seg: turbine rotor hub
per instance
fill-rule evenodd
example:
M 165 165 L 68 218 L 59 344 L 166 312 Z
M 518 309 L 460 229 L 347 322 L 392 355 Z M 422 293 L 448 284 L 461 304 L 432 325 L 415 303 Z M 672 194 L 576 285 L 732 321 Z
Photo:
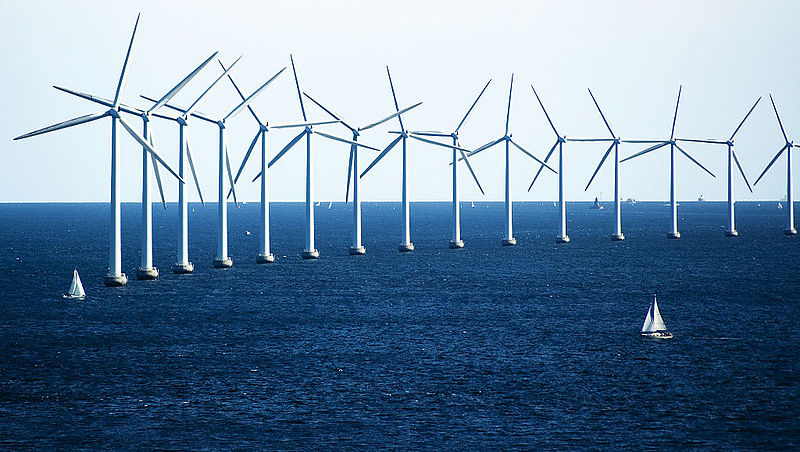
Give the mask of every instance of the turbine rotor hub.
M 182 126 L 187 126 L 186 118 L 184 117 L 179 117 L 175 120 Z
M 108 115 L 112 117 L 112 118 L 119 119 L 120 115 L 119 116 L 119 111 L 115 108 L 113 108 L 108 111 Z

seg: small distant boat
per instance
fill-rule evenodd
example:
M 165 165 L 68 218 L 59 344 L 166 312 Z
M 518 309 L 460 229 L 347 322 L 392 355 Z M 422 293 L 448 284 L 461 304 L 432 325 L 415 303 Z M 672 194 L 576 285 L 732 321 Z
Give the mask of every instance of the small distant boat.
M 672 333 L 669 332 L 666 327 L 661 316 L 657 303 L 656 295 L 654 293 L 653 297 L 653 301 L 649 309 L 641 330 L 641 335 L 649 338 L 664 339 L 668 339 L 673 337 Z
M 85 297 L 85 292 L 77 270 L 78 269 L 74 269 L 73 274 L 73 278 L 69 290 L 67 294 L 62 294 L 62 298 L 66 299 L 75 300 L 83 300 Z
M 778 209 L 782 209 L 783 207 L 782 203 L 780 202 L 778 202 L 777 207 Z
M 702 194 L 698 197 L 697 202 L 705 202 L 704 197 Z
M 558 206 L 557 202 L 555 201 L 553 201 L 553 206 Z
M 250 236 L 251 234 L 252 233 L 248 230 L 246 230 L 245 233 L 245 235 Z
M 316 207 L 320 206 L 320 202 L 319 201 L 315 203 L 315 207 Z
M 634 205 L 638 202 L 633 198 L 627 198 L 626 203 L 630 205 Z
M 604 208 L 603 206 L 599 204 L 599 200 L 598 197 L 596 197 L 593 204 L 590 208 L 592 209 L 599 210 L 603 210 Z
M 332 205 L 332 201 L 330 201 L 328 207 L 328 209 L 331 209 Z
M 473 200 L 471 203 L 471 207 L 474 208 L 475 206 L 475 204 Z

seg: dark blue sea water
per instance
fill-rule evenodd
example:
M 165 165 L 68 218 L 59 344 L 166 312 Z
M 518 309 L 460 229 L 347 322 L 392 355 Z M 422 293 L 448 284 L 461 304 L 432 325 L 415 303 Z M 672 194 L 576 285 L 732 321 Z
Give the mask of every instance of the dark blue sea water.
M 274 265 L 255 264 L 258 204 L 230 209 L 231 270 L 213 270 L 215 205 L 194 205 L 190 218 L 190 255 L 197 272 L 184 277 L 170 273 L 176 246 L 176 205 L 155 209 L 155 262 L 162 272 L 158 281 L 135 281 L 139 255 L 139 206 L 123 205 L 123 265 L 131 280 L 125 288 L 110 289 L 101 285 L 107 264 L 107 206 L 102 204 L 0 205 L 0 447 L 27 446 L 34 448 L 210 448 L 332 449 L 357 447 L 413 449 L 737 449 L 800 448 L 800 308 L 800 237 L 783 236 L 785 212 L 770 202 L 737 204 L 739 238 L 724 238 L 724 203 L 683 203 L 679 209 L 682 240 L 668 240 L 669 210 L 660 203 L 624 206 L 624 242 L 610 242 L 613 210 L 596 211 L 581 203 L 568 206 L 570 244 L 556 245 L 557 211 L 553 204 L 521 203 L 515 209 L 516 248 L 501 248 L 502 203 L 480 203 L 463 209 L 464 250 L 448 249 L 450 208 L 446 203 L 412 203 L 413 253 L 398 254 L 400 212 L 396 202 L 364 205 L 365 256 L 350 257 L 350 207 L 341 203 L 317 207 L 318 261 L 301 261 L 303 212 L 301 203 L 272 205 Z M 663 317 L 676 338 L 659 342 L 640 338 L 639 331 L 653 292 L 657 292 Z M 80 270 L 88 296 L 84 302 L 61 301 L 75 266 Z

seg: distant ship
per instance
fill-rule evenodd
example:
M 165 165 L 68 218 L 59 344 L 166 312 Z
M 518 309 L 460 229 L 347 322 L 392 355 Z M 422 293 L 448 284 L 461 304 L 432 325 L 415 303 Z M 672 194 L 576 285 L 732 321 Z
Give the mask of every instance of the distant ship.
M 73 278 L 69 290 L 67 294 L 62 294 L 62 298 L 66 299 L 77 300 L 83 300 L 85 297 L 85 292 L 76 268 L 73 272 Z
M 782 203 L 780 202 L 778 202 L 777 207 L 778 209 L 782 209 L 783 207 Z
M 320 202 L 319 201 L 315 203 L 315 207 L 316 207 L 320 206 Z
M 593 205 L 589 208 L 598 210 L 602 210 L 605 208 L 601 205 L 600 205 L 598 197 L 596 197 L 593 204 Z
M 698 197 L 697 202 L 705 202 L 703 195 L 702 194 Z
M 332 201 L 330 201 L 328 207 L 328 209 L 331 209 L 332 205 Z
M 473 200 L 471 203 L 471 207 L 474 208 L 475 206 L 475 204 Z
M 649 338 L 664 339 L 668 339 L 673 337 L 672 333 L 669 332 L 666 327 L 661 316 L 657 303 L 656 294 L 653 294 L 653 301 L 649 309 L 641 330 L 641 335 Z
M 626 204 L 633 205 L 634 205 L 638 202 L 633 198 L 628 198 L 627 197 Z

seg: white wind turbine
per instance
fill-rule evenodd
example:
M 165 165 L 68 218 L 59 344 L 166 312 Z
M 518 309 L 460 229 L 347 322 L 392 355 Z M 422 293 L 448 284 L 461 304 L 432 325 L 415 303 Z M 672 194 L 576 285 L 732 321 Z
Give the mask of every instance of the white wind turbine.
M 260 215 L 260 229 L 259 252 L 256 258 L 256 263 L 274 263 L 274 256 L 270 249 L 269 216 L 269 175 L 267 166 L 268 158 L 268 132 L 272 129 L 292 128 L 323 124 L 335 123 L 339 121 L 306 122 L 289 124 L 274 124 L 262 122 L 256 114 L 252 106 L 248 105 L 248 109 L 259 126 L 258 130 L 245 155 L 234 179 L 234 184 L 237 182 L 251 154 L 259 140 L 261 141 L 261 169 L 256 179 L 261 176 L 260 191 L 261 206 Z M 242 100 L 246 98 L 230 75 L 227 76 Z M 228 198 L 233 194 L 233 188 L 228 192 Z M 221 67 L 225 69 L 224 65 L 220 62 Z
M 756 185 L 785 150 L 787 157 L 787 199 L 788 223 L 785 232 L 786 235 L 796 235 L 797 232 L 794 226 L 793 207 L 792 171 L 792 163 L 791 159 L 793 147 L 800 147 L 800 145 L 789 140 L 787 136 L 773 99 L 770 93 L 770 98 L 785 142 L 784 146 L 780 149 L 755 182 L 754 185 Z
M 131 125 L 120 116 L 120 99 L 125 87 L 129 57 L 134 43 L 139 20 L 138 15 L 123 65 L 113 102 L 107 112 L 96 114 L 88 114 L 28 133 L 15 138 L 17 140 L 26 138 L 74 126 L 86 123 L 107 117 L 111 117 L 111 170 L 110 193 L 109 267 L 108 273 L 104 278 L 104 285 L 109 286 L 124 286 L 127 282 L 127 276 L 122 272 L 121 257 L 121 202 L 119 197 L 118 178 L 117 127 L 118 123 L 161 164 L 183 184 L 183 179 L 162 159 L 148 141 L 133 129 Z
M 513 236 L 512 205 L 510 182 L 510 172 L 511 168 L 510 161 L 510 145 L 512 145 L 523 153 L 541 164 L 552 172 L 557 173 L 555 170 L 513 141 L 509 133 L 510 111 L 513 88 L 513 73 L 510 84 L 508 102 L 504 136 L 483 145 L 468 154 L 470 157 L 491 147 L 505 141 L 505 205 L 506 221 L 505 234 L 501 241 L 502 246 L 511 246 L 516 245 L 516 240 Z
M 734 237 L 738 236 L 735 226 L 734 206 L 733 165 L 734 161 L 749 190 L 752 194 L 752 189 L 747 179 L 733 148 L 734 144 L 733 139 L 744 123 L 756 107 L 761 99 L 760 96 L 739 124 L 727 141 L 700 139 L 683 139 L 679 138 L 675 140 L 678 141 L 726 145 L 728 152 L 727 183 L 728 183 L 728 211 L 729 215 L 728 228 L 725 235 L 729 237 Z
M 717 177 L 715 175 L 696 160 L 678 145 L 674 137 L 675 126 L 682 88 L 682 85 L 679 89 L 670 137 L 668 140 L 655 141 L 651 140 L 622 140 L 622 142 L 631 143 L 650 143 L 655 142 L 656 144 L 642 151 L 625 158 L 621 162 L 627 161 L 669 145 L 670 147 L 670 200 L 672 215 L 672 229 L 668 234 L 668 238 L 673 239 L 681 238 L 677 228 L 677 204 L 675 194 L 675 148 L 691 161 L 713 177 Z
M 353 243 L 349 250 L 350 255 L 361 255 L 365 254 L 366 250 L 362 244 L 361 223 L 360 178 L 361 177 L 352 177 L 353 174 L 358 175 L 358 146 L 355 144 L 351 144 L 349 158 L 345 202 L 349 201 L 350 180 L 353 180 Z M 324 106 L 309 95 L 303 92 L 305 96 L 320 108 L 351 131 L 352 135 L 352 141 L 357 142 L 361 132 L 377 126 L 393 118 L 422 104 L 422 101 L 411 106 L 398 111 L 378 121 L 362 127 L 355 127 L 350 125 L 329 109 Z
M 172 120 L 178 124 L 178 139 L 179 173 L 183 178 L 187 159 L 201 203 L 204 205 L 204 200 L 197 177 L 192 155 L 188 127 L 189 116 L 194 117 L 216 124 L 217 122 L 203 114 L 195 113 L 195 109 L 198 104 L 211 90 L 233 67 L 241 58 L 240 56 L 234 63 L 211 83 L 195 100 L 188 108 L 180 108 L 165 102 L 165 106 L 180 113 L 177 118 L 155 115 L 161 118 Z M 188 201 L 183 184 L 178 186 L 178 194 L 179 240 L 177 250 L 177 260 L 171 270 L 176 274 L 189 274 L 193 272 L 195 266 L 189 261 L 188 248 Z M 147 96 L 141 95 L 143 99 L 156 103 L 160 102 Z
M 452 160 L 450 164 L 453 167 L 452 172 L 452 213 L 453 217 L 452 232 L 452 237 L 449 243 L 450 249 L 458 249 L 463 248 L 464 243 L 461 239 L 460 216 L 460 206 L 458 184 L 458 172 L 457 161 L 464 160 L 468 169 L 481 193 L 486 195 L 468 159 L 467 151 L 460 147 L 458 132 L 463 125 L 491 82 L 491 78 L 485 85 L 464 116 L 453 132 L 449 133 L 433 131 L 413 131 L 409 132 L 411 138 L 418 139 L 422 136 L 448 138 L 452 138 L 453 143 L 452 146 L 434 143 L 439 146 L 452 148 Z M 421 141 L 432 143 L 431 141 L 422 139 Z
M 137 273 L 137 278 L 141 280 L 152 280 L 158 278 L 158 269 L 152 265 L 152 201 L 149 178 L 151 160 L 154 169 L 162 203 L 166 210 L 166 204 L 161 179 L 153 157 L 143 148 L 142 185 L 142 240 L 141 263 Z M 141 110 L 121 105 L 119 110 L 140 116 L 143 122 L 143 137 L 153 146 L 152 132 L 149 128 L 150 117 L 153 116 L 166 119 L 176 119 L 155 113 L 173 97 L 210 62 L 217 52 L 213 54 L 190 73 L 151 107 L 147 110 Z M 64 92 L 107 106 L 112 106 L 112 102 L 102 98 L 56 86 L 55 88 Z M 178 170 L 180 177 L 184 178 L 183 163 L 183 157 L 181 152 Z M 192 164 L 192 171 L 197 189 L 200 194 L 199 184 Z M 185 184 L 179 184 L 179 200 L 183 199 L 182 195 Z M 182 207 L 185 216 L 185 206 L 179 203 L 179 211 Z
M 313 190 L 313 164 L 311 148 L 311 135 L 315 134 L 330 140 L 347 143 L 353 146 L 363 147 L 377 151 L 378 149 L 350 140 L 345 139 L 324 133 L 313 129 L 313 124 L 319 124 L 313 122 L 309 123 L 306 114 L 292 55 L 290 59 L 292 67 L 303 120 L 308 124 L 302 132 L 291 140 L 269 163 L 267 168 L 271 167 L 296 144 L 304 137 L 306 138 L 306 218 L 307 222 L 305 247 L 300 256 L 304 259 L 315 259 L 319 257 L 319 251 L 315 248 L 314 231 L 314 213 Z M 262 175 L 260 172 L 253 180 L 255 180 Z

